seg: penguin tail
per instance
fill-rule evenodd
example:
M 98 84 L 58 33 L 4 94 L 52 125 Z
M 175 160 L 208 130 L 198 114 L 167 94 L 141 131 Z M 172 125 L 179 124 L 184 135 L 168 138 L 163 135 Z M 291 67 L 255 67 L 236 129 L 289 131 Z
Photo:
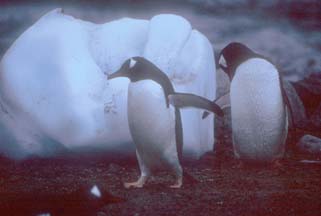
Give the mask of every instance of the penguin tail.
M 193 107 L 207 110 L 216 114 L 219 116 L 223 116 L 224 114 L 223 110 L 214 102 L 211 101 L 203 97 L 197 95 L 184 93 L 173 93 L 175 94 L 171 94 L 168 96 L 169 102 L 170 104 L 177 108 Z
M 212 102 L 219 106 L 222 110 L 228 107 L 230 107 L 230 96 L 229 92 L 225 94 L 220 97 L 219 97 Z M 202 119 L 208 118 L 207 117 L 210 113 L 208 111 L 204 111 L 202 117 Z

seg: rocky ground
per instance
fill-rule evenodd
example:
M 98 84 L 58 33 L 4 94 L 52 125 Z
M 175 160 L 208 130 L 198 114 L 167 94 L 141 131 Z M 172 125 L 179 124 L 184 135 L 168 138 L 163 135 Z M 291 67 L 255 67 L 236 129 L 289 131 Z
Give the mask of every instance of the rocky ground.
M 293 158 L 284 160 L 283 166 L 275 169 L 269 166 L 251 166 L 238 169 L 234 160 L 218 160 L 211 152 L 197 162 L 185 162 L 185 170 L 197 180 L 197 183 L 186 180 L 182 189 L 171 189 L 167 186 L 173 183 L 173 177 L 165 172 L 158 173 L 155 178 L 150 180 L 143 189 L 124 189 L 122 182 L 136 180 L 139 173 L 135 159 L 117 160 L 112 161 L 108 160 L 103 156 L 83 156 L 46 159 L 32 159 L 19 163 L 2 159 L 0 165 L 1 176 L 0 181 L 0 209 L 1 215 L 34 215 L 49 212 L 53 215 L 97 215 L 101 216 L 110 215 L 245 215 L 295 215 L 318 216 L 321 211 L 321 164 L 306 163 L 300 162 L 300 158 Z M 89 189 L 94 184 L 98 185 L 101 190 L 110 193 L 100 202 L 89 199 Z
M 148 182 L 144 189 L 123 189 L 122 182 L 136 180 L 139 172 L 135 157 L 116 156 L 107 154 L 77 155 L 67 155 L 48 159 L 42 158 L 31 158 L 24 161 L 13 161 L 3 157 L 0 158 L 0 215 L 34 215 L 47 212 L 53 215 L 182 215 L 299 215 L 315 216 L 321 215 L 321 173 L 320 154 L 304 154 L 296 152 L 295 148 L 301 135 L 310 132 L 301 130 L 289 136 L 287 151 L 282 167 L 274 168 L 269 165 L 249 166 L 238 168 L 237 163 L 233 158 L 228 110 L 226 110 L 227 118 L 217 119 L 216 140 L 216 152 L 206 154 L 198 161 L 184 161 L 185 170 L 197 180 L 197 182 L 186 180 L 182 189 L 175 190 L 167 187 L 173 182 L 173 177 L 164 171 Z M 43 14 L 56 7 L 63 7 L 65 12 L 79 18 L 100 23 L 126 16 L 138 18 L 148 18 L 159 13 L 174 13 L 182 15 L 190 21 L 192 25 L 206 35 L 212 43 L 216 53 L 228 43 L 235 40 L 246 43 L 255 50 L 268 56 L 278 64 L 287 80 L 296 81 L 312 73 L 321 72 L 320 30 L 303 24 L 297 25 L 297 20 L 262 12 L 230 10 L 220 11 L 213 9 L 213 5 L 208 8 L 182 4 L 141 4 L 145 1 L 127 1 L 130 7 L 118 4 L 112 6 L 108 4 L 102 6 L 98 4 L 81 1 L 77 4 L 65 3 L 61 1 L 52 1 L 48 3 L 19 3 L 12 5 L 5 0 L 6 4 L 0 4 L 0 57 L 20 34 Z M 320 101 L 320 85 L 313 79 L 308 82 L 316 84 L 313 90 L 305 83 L 299 83 L 295 85 L 306 107 L 308 118 L 316 127 L 320 127 Z M 101 190 L 108 194 L 98 201 L 89 196 L 89 190 L 95 183 Z M 228 87 L 225 76 L 218 72 L 218 94 L 222 94 Z

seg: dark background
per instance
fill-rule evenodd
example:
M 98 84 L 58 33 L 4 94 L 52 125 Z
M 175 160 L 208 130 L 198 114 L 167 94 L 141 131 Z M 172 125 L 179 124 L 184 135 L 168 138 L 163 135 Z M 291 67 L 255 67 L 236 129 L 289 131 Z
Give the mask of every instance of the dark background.
M 296 81 L 311 73 L 321 72 L 321 58 L 320 53 L 321 41 L 321 2 L 316 0 L 294 1 L 270 0 L 261 1 L 255 0 L 199 0 L 150 1 L 144 0 L 125 0 L 121 1 L 107 0 L 101 0 L 87 1 L 83 0 L 63 1 L 56 0 L 46 1 L 23 1 L 1 0 L 0 5 L 0 57 L 16 38 L 26 29 L 47 12 L 55 8 L 63 8 L 65 13 L 91 22 L 102 23 L 119 18 L 126 17 L 150 19 L 154 15 L 161 13 L 173 13 L 181 15 L 190 21 L 193 27 L 197 29 L 207 36 L 212 43 L 216 53 L 231 41 L 239 41 L 245 43 L 253 49 L 270 57 L 275 63 L 280 65 L 289 80 Z

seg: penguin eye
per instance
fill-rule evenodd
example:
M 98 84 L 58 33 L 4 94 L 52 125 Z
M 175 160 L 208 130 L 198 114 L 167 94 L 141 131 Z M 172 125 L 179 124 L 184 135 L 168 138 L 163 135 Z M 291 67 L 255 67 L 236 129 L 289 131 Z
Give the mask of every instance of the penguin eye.
M 219 65 L 220 65 L 226 68 L 227 66 L 226 61 L 223 55 L 221 55 L 219 59 Z
M 129 68 L 133 68 L 137 62 L 137 61 L 132 58 L 130 60 Z

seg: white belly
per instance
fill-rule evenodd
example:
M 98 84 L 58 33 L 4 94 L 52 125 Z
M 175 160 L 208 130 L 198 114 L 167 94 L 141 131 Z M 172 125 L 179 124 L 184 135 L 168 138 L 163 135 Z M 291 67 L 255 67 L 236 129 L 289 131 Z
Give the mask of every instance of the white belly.
M 262 59 L 250 59 L 239 66 L 232 81 L 230 94 L 231 96 L 231 110 L 234 152 L 237 158 L 254 160 L 269 161 L 283 156 L 286 137 L 287 135 L 287 117 L 280 86 L 278 72 L 272 64 Z
M 173 107 L 167 108 L 163 90 L 160 85 L 150 80 L 144 80 L 129 84 L 128 95 L 128 119 L 130 131 L 137 150 L 144 164 L 150 168 L 152 168 L 161 164 L 160 162 L 165 162 L 170 159 L 177 158 L 176 140 L 175 133 L 175 111 Z

